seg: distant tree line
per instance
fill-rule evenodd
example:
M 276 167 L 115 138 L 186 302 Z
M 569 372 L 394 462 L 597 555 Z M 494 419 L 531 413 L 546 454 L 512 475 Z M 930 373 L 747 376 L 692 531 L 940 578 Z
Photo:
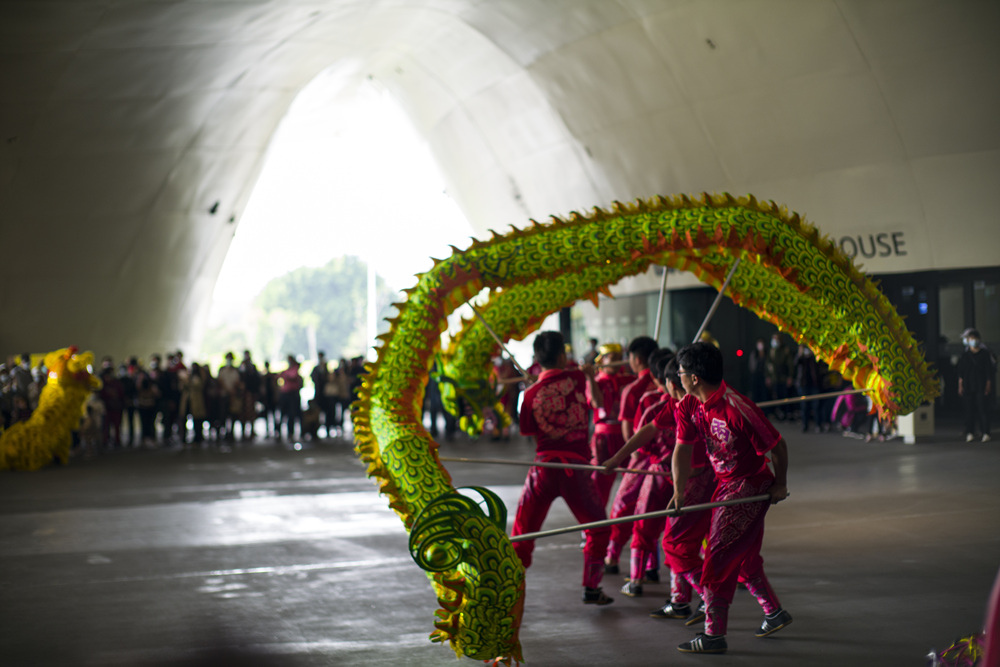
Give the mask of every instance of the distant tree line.
M 255 299 L 242 323 L 222 325 L 207 332 L 201 349 L 208 354 L 221 354 L 228 350 L 250 349 L 256 359 L 276 361 L 284 359 L 287 354 L 301 355 L 308 359 L 315 359 L 317 350 L 323 350 L 330 360 L 361 355 L 366 353 L 367 263 L 355 256 L 333 258 L 326 265 L 317 268 L 305 267 L 294 270 L 269 282 Z M 378 334 L 388 330 L 386 319 L 395 312 L 391 305 L 402 297 L 380 277 L 376 277 L 376 299 L 378 310 Z

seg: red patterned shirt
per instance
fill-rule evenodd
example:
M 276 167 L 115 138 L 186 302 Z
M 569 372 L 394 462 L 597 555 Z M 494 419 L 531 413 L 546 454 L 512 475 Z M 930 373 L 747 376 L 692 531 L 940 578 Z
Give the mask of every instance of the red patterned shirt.
M 680 401 L 676 414 L 677 443 L 694 445 L 696 460 L 699 447 L 704 449 L 720 481 L 731 481 L 752 477 L 767 470 L 767 453 L 780 441 L 781 436 L 759 408 L 751 401 L 722 382 L 719 389 L 702 404 L 695 396 L 689 395 Z
M 537 452 L 550 451 L 570 452 L 578 454 L 585 460 L 589 460 L 590 452 L 588 438 L 588 413 L 586 395 L 586 377 L 582 371 L 566 369 L 548 369 L 541 373 L 537 381 L 525 391 L 520 416 L 520 430 L 522 434 L 536 436 Z

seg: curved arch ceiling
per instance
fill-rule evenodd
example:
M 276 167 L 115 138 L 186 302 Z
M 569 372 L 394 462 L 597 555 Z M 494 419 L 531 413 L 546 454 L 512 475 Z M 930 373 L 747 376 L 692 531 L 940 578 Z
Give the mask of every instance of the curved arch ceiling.
M 396 95 L 434 151 L 456 200 L 477 229 L 498 228 L 582 207 L 662 193 L 711 191 L 752 192 L 804 213 L 834 237 L 898 233 L 896 253 L 866 261 L 866 269 L 885 272 L 995 265 L 1000 248 L 991 194 L 1000 174 L 1000 89 L 995 82 L 1000 60 L 1000 5 L 991 1 L 867 0 L 564 0 L 295 0 L 156 2 L 14 0 L 0 4 L 0 242 L 3 248 L 0 345 L 9 352 L 75 345 L 118 355 L 184 346 L 197 336 L 223 258 L 259 170 L 271 135 L 299 89 L 330 66 L 343 79 L 345 97 L 364 77 L 373 77 Z M 974 235 L 978 241 L 959 245 L 954 239 Z

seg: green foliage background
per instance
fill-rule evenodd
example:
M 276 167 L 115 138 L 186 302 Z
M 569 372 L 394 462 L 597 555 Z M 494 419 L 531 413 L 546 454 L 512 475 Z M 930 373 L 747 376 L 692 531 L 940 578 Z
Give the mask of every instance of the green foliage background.
M 239 357 L 243 349 L 249 349 L 258 363 L 268 359 L 273 363 L 283 361 L 288 354 L 312 358 L 313 350 L 324 350 L 328 359 L 348 358 L 366 354 L 367 263 L 355 256 L 333 258 L 325 266 L 299 268 L 269 282 L 255 299 L 241 322 L 222 325 L 207 331 L 202 344 L 202 351 L 209 356 L 221 355 L 232 349 Z M 376 298 L 378 309 L 378 334 L 387 331 L 389 326 L 385 319 L 394 313 L 393 303 L 402 297 L 380 277 L 376 277 Z

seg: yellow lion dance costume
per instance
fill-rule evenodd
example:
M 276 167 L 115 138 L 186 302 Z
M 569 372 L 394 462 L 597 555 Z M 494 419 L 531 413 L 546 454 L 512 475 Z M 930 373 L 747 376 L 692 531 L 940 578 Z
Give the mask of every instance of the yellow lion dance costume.
M 91 391 L 99 388 L 101 383 L 88 369 L 93 363 L 94 358 L 91 352 L 78 354 L 75 346 L 46 354 L 44 363 L 48 370 L 48 380 L 39 397 L 38 407 L 27 421 L 16 423 L 0 436 L 0 469 L 37 470 L 52 462 L 56 456 L 64 464 L 68 462 L 72 440 L 72 432 L 78 428 L 84 406 Z

